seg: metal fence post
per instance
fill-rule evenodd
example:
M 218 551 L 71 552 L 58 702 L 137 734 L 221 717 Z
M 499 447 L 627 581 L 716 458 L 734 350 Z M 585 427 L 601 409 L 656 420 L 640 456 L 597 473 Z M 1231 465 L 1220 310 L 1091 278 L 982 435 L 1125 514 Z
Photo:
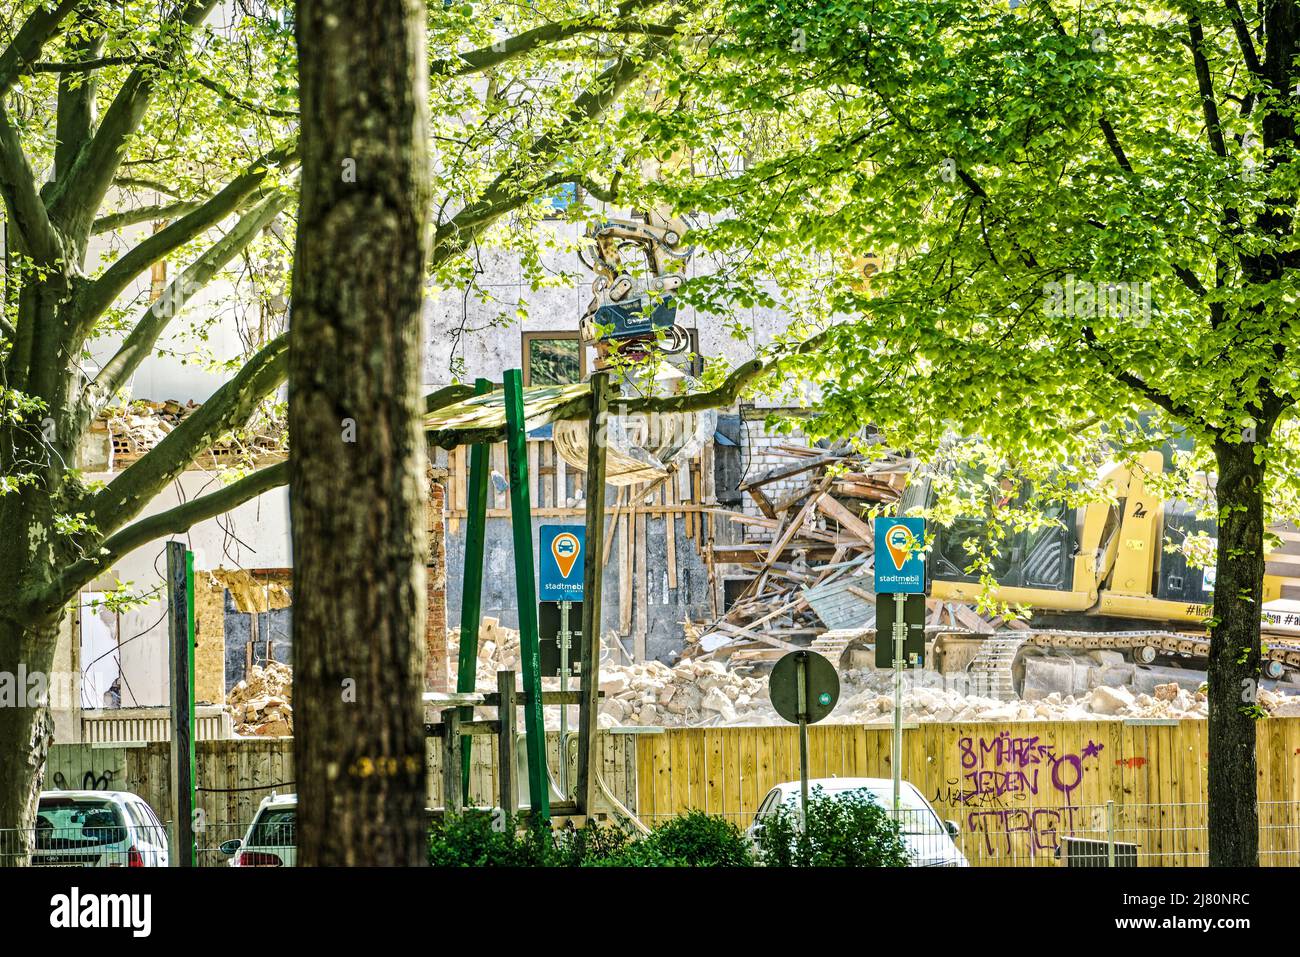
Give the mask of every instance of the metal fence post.
M 1113 869 L 1116 865 L 1115 858 L 1115 803 L 1113 799 L 1107 801 L 1106 808 L 1107 830 L 1107 849 L 1108 867 Z

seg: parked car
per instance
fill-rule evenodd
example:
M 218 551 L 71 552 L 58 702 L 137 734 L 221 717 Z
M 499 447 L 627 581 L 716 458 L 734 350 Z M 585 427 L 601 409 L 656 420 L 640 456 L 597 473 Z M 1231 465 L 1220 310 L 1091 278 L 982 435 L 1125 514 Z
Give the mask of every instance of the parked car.
M 229 866 L 238 867 L 294 866 L 296 862 L 295 830 L 297 801 L 296 794 L 278 795 L 273 793 L 262 801 L 243 839 L 233 839 L 220 845 L 221 852 L 230 857 Z
M 960 834 L 957 823 L 950 821 L 942 822 L 929 803 L 912 784 L 903 781 L 901 801 L 901 832 L 914 866 L 942 866 L 965 867 L 970 864 L 953 840 Z M 891 779 L 868 778 L 827 778 L 809 780 L 809 793 L 820 787 L 826 796 L 835 797 L 854 791 L 864 791 L 887 810 L 893 811 L 893 783 Z M 801 800 L 801 785 L 799 781 L 779 783 L 765 796 L 746 832 L 752 842 L 756 842 L 764 819 L 773 814 L 782 804 L 797 815 Z
M 147 802 L 135 794 L 121 791 L 53 790 L 40 793 L 32 860 L 33 866 L 134 867 L 166 867 L 169 862 L 167 829 Z

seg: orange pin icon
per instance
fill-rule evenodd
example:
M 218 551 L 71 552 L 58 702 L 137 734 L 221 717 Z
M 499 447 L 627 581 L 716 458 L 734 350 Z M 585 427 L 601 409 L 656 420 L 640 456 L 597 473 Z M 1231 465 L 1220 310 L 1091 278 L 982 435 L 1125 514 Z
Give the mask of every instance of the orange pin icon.
M 551 543 L 551 550 L 562 577 L 567 580 L 579 556 L 581 549 L 581 543 L 577 536 L 570 533 L 563 533 L 556 536 Z
M 898 524 L 890 527 L 886 533 L 885 542 L 892 561 L 898 571 L 902 570 L 910 555 L 909 544 L 911 540 L 911 531 L 904 525 Z

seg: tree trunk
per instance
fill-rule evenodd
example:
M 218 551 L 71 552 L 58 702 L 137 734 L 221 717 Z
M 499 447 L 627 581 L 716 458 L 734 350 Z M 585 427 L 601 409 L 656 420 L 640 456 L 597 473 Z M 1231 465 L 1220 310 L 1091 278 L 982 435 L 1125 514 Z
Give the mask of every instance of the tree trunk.
M 1209 857 L 1211 866 L 1256 866 L 1258 862 L 1258 830 L 1255 705 L 1260 671 L 1263 553 L 1263 465 L 1255 463 L 1255 444 L 1220 444 L 1216 447 L 1219 523 L 1209 669 L 1209 736 L 1208 817 Z
M 46 761 L 53 734 L 49 695 L 58 684 L 50 672 L 53 660 L 57 625 L 31 629 L 9 620 L 0 620 L 0 856 L 0 865 L 26 864 L 30 854 L 39 793 L 42 788 Z
M 421 701 L 425 610 L 424 443 L 420 421 L 421 309 L 428 253 L 426 90 L 423 7 L 413 0 L 300 0 L 296 21 L 300 68 L 302 183 L 294 272 L 289 370 L 290 480 L 295 602 L 293 620 L 299 863 L 306 865 L 418 865 L 427 860 L 425 744 Z

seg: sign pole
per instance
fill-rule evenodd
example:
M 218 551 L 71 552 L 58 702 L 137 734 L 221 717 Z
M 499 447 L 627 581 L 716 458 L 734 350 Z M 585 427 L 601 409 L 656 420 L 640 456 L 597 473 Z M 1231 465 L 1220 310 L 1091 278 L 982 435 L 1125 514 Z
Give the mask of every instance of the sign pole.
M 893 758 L 892 762 L 893 782 L 893 809 L 895 822 L 899 821 L 901 808 L 902 754 L 902 695 L 904 664 L 904 652 L 907 626 L 904 611 L 906 598 L 905 593 L 894 593 L 895 617 L 893 628 L 895 680 L 894 685 L 893 730 Z
M 814 652 L 802 650 L 787 653 L 775 665 L 769 677 L 769 698 L 774 709 L 783 720 L 799 725 L 800 769 L 800 794 L 799 823 L 800 833 L 806 833 L 809 792 L 809 756 L 808 725 L 823 720 L 833 711 L 839 695 L 839 679 L 835 667 L 824 657 Z
M 808 683 L 807 652 L 796 652 L 796 662 L 797 701 L 800 748 L 800 777 L 801 783 L 800 828 L 801 833 L 806 833 L 807 810 L 809 785 L 808 708 Z
M 561 601 L 559 605 L 561 618 L 559 640 L 560 662 L 560 690 L 563 694 L 568 691 L 567 679 L 569 667 L 571 601 Z M 560 755 L 559 772 L 560 791 L 569 798 L 567 749 L 567 703 L 562 703 L 560 707 L 559 748 Z
M 893 629 L 887 634 L 881 621 L 877 631 L 877 667 L 894 666 L 893 733 L 892 752 L 893 817 L 896 822 L 900 820 L 903 752 L 902 739 L 902 698 L 908 630 L 907 613 L 909 595 L 924 596 L 927 570 L 921 548 L 925 538 L 925 522 L 921 517 L 878 517 L 874 523 L 874 574 L 878 616 L 891 594 L 893 599 Z M 924 597 L 914 604 L 920 615 L 918 626 L 921 630 L 920 656 L 924 655 Z M 892 662 L 888 661 L 884 652 L 892 644 Z

